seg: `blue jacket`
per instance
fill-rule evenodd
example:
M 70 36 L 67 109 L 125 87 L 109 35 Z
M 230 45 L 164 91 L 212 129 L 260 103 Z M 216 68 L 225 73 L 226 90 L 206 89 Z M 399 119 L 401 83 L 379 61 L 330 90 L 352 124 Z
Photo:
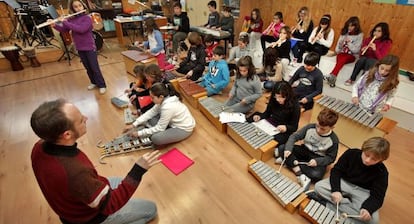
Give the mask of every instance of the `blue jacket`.
M 207 88 L 208 92 L 212 94 L 216 94 L 220 92 L 222 90 L 229 84 L 230 78 L 228 66 L 227 62 L 223 59 L 222 59 L 218 61 L 214 61 L 214 60 L 209 63 L 208 71 L 203 77 L 203 79 L 200 85 Z M 211 88 L 211 84 L 215 84 L 215 88 Z
M 164 44 L 162 34 L 159 30 L 153 30 L 152 34 L 148 34 L 148 36 L 151 35 L 153 35 L 155 40 L 156 40 L 156 45 L 155 47 L 151 46 L 150 45 L 149 41 L 145 41 L 144 43 L 144 47 L 147 49 L 150 49 L 150 53 L 154 55 L 157 55 L 158 53 L 162 53 L 163 50 L 164 52 Z M 149 36 L 148 38 L 150 38 Z

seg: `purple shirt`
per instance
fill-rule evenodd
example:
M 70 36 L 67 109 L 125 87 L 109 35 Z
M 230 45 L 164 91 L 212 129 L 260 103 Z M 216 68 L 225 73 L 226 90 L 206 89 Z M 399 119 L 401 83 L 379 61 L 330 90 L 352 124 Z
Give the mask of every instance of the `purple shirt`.
M 86 14 L 80 14 L 80 15 L 70 18 L 66 20 L 61 24 L 57 24 L 54 28 L 60 32 L 68 32 L 72 29 L 72 38 L 76 48 L 79 51 L 89 51 L 96 50 L 95 40 L 94 40 L 92 31 L 93 27 L 92 24 L 92 20 L 90 16 Z

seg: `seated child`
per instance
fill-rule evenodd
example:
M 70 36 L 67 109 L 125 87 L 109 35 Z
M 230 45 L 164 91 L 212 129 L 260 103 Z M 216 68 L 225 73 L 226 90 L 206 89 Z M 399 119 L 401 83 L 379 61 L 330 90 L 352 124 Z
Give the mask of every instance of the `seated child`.
M 217 27 L 218 30 L 228 31 L 233 37 L 234 29 L 234 18 L 231 13 L 231 8 L 229 7 L 223 7 L 222 14 L 221 18 L 220 16 L 220 21 L 218 26 Z
M 204 37 L 204 42 L 206 54 L 206 65 L 207 67 L 209 63 L 212 59 L 213 55 L 213 51 L 215 47 L 219 45 L 219 43 L 215 41 L 213 36 L 209 34 Z
M 272 91 L 273 87 L 276 82 L 282 81 L 283 77 L 282 72 L 282 64 L 280 60 L 279 59 L 279 53 L 277 49 L 275 48 L 269 47 L 265 49 L 265 51 L 263 55 L 263 65 L 262 69 L 258 71 L 258 74 L 260 78 L 264 83 L 263 88 L 267 91 Z
M 203 87 L 207 90 L 207 95 L 210 96 L 215 94 L 219 94 L 229 83 L 230 79 L 228 66 L 226 61 L 224 59 L 225 55 L 223 46 L 217 46 L 213 51 L 213 60 L 209 63 L 208 72 L 203 76 L 201 82 L 198 84 Z
M 196 32 L 189 32 L 188 40 L 191 46 L 187 53 L 187 57 L 180 63 L 179 67 L 176 71 L 184 75 L 188 79 L 195 81 L 199 79 L 202 75 L 205 68 L 205 64 L 206 54 L 200 35 Z
M 304 60 L 304 65 L 298 68 L 292 77 L 289 82 L 292 86 L 297 97 L 303 109 L 307 110 L 312 109 L 314 104 L 313 99 L 316 96 L 322 93 L 323 87 L 323 75 L 321 71 L 315 66 L 319 63 L 320 57 L 317 53 L 313 52 L 309 52 L 311 53 L 307 54 Z
M 208 28 L 215 28 L 219 25 L 220 19 L 220 15 L 217 11 L 217 5 L 216 1 L 212 0 L 210 1 L 209 1 L 207 5 L 208 7 L 209 12 L 210 12 L 208 16 L 208 21 L 204 26 Z
M 389 157 L 390 149 L 390 143 L 385 139 L 381 137 L 373 137 L 366 140 L 362 145 L 361 150 L 357 149 L 349 149 L 343 153 L 331 171 L 330 177 L 316 183 L 315 188 L 316 195 L 323 198 L 329 202 L 326 206 L 336 211 L 336 204 L 339 203 L 339 212 L 351 215 L 359 215 L 359 218 L 352 218 L 353 223 L 380 223 L 378 210 L 382 207 L 388 186 L 388 171 L 383 161 Z
M 136 119 L 136 120 L 132 125 L 128 125 L 124 128 L 124 132 L 129 132 L 129 135 L 133 137 L 150 137 L 154 145 L 165 145 L 183 140 L 191 135 L 195 126 L 195 120 L 186 105 L 181 102 L 181 98 L 174 88 L 171 84 L 156 83 L 150 87 L 150 95 L 156 105 Z M 151 126 L 135 131 L 130 132 L 132 128 L 144 125 L 147 123 Z
M 147 81 L 144 73 L 145 67 L 145 65 L 136 65 L 133 70 L 134 73 L 136 78 L 136 81 L 130 83 L 129 88 L 124 91 L 127 94 L 131 104 L 138 110 L 141 108 L 139 104 L 138 99 L 137 97 L 141 95 L 141 93 L 145 91 L 145 84 Z
M 159 82 L 163 82 L 163 75 L 159 67 L 155 64 L 150 64 L 144 68 L 143 73 L 145 75 L 143 84 L 139 88 L 135 88 L 135 94 L 131 95 L 130 100 L 137 110 L 136 112 L 133 112 L 133 114 L 138 115 L 145 112 L 150 109 L 155 105 L 152 101 L 148 102 L 149 101 L 148 99 L 142 100 L 143 98 L 140 97 L 146 97 L 150 96 L 149 91 L 149 90 L 153 84 L 154 83 Z
M 229 67 L 230 70 L 234 70 L 238 67 L 236 67 L 237 62 L 241 57 L 250 55 L 251 52 L 249 46 L 248 47 L 249 42 L 249 38 L 248 33 L 240 33 L 238 40 L 238 46 L 236 46 L 230 49 L 229 56 L 227 60 Z
M 238 60 L 237 65 L 237 69 L 236 78 L 231 90 L 227 101 L 225 105 L 233 109 L 233 112 L 247 113 L 253 109 L 255 105 L 256 100 L 260 97 L 262 93 L 260 80 L 255 73 L 255 68 L 253 64 L 251 56 L 243 56 Z
M 326 171 L 327 166 L 335 161 L 338 151 L 339 140 L 333 129 L 338 119 L 338 114 L 330 109 L 324 108 L 318 115 L 316 123 L 310 123 L 291 135 L 285 145 L 281 145 L 275 149 L 276 163 L 282 163 L 284 158 L 286 166 L 294 172 L 299 182 L 305 191 L 307 191 L 310 185 L 311 181 L 317 181 L 323 178 Z M 303 144 L 299 145 L 294 145 L 298 140 L 303 140 Z
M 160 69 L 165 70 L 172 70 L 174 67 L 174 65 L 170 64 L 166 61 L 166 57 L 164 47 L 164 43 L 162 35 L 158 27 L 153 18 L 149 18 L 145 20 L 145 24 L 146 30 L 148 34 L 148 41 L 146 41 L 142 44 L 147 50 L 148 48 L 147 52 L 155 56 L 159 65 Z
M 299 104 L 294 95 L 292 88 L 288 82 L 283 81 L 279 81 L 274 84 L 269 102 L 267 105 L 266 109 L 263 113 L 257 112 L 248 118 L 247 119 L 248 122 L 256 122 L 262 119 L 265 119 L 275 127 L 279 132 L 278 134 L 274 135 L 274 139 L 278 142 L 279 145 L 286 143 L 290 135 L 297 130 L 300 117 L 300 108 Z

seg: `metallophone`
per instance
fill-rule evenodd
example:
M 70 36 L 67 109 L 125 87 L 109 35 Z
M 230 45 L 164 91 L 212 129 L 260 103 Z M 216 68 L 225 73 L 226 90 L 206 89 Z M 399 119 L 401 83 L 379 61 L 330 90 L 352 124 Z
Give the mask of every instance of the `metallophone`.
M 303 189 L 298 183 L 294 182 L 287 177 L 277 171 L 262 161 L 257 160 L 253 159 L 248 164 L 248 170 L 279 202 L 288 212 L 293 213 L 300 204 L 303 201 L 308 197 L 303 193 Z
M 230 32 L 226 31 L 213 29 L 204 27 L 196 26 L 192 26 L 191 29 L 192 30 L 202 34 L 207 35 L 209 34 L 216 38 L 221 39 L 227 38 L 231 36 Z
M 154 145 L 149 137 L 140 138 L 142 137 L 134 138 L 133 138 L 127 135 L 128 134 L 124 134 L 114 139 L 113 140 L 102 145 L 100 145 L 100 141 L 97 146 L 97 147 L 102 148 L 101 155 L 99 159 L 100 164 L 106 164 L 103 161 L 104 158 L 111 156 L 129 153 L 147 149 L 154 149 Z
M 174 84 L 172 85 L 175 87 L 179 87 L 175 89 L 177 89 L 183 97 L 192 107 L 197 109 L 198 107 L 198 100 L 199 98 L 207 96 L 207 92 L 205 88 L 202 87 L 195 82 L 191 80 L 187 79 L 180 79 Z
M 348 102 L 325 95 L 323 96 L 317 97 L 313 100 L 315 101 L 314 108 L 312 109 L 311 122 L 316 122 L 319 112 L 325 107 L 337 112 L 340 118 L 335 126 L 334 132 L 338 135 L 340 142 L 350 148 L 358 147 L 368 138 L 376 136 L 384 136 L 387 134 L 396 126 L 397 122 L 385 117 L 380 113 L 371 114 L 357 106 L 349 102 Z
M 351 224 L 355 223 L 351 220 L 353 219 L 348 219 L 338 214 L 334 211 L 314 200 L 307 198 L 299 205 L 299 208 L 298 213 L 302 216 L 304 217 L 313 224 Z
M 227 125 L 223 123 L 220 122 L 219 117 L 220 113 L 225 111 L 228 112 L 232 112 L 232 110 L 224 105 L 224 103 L 219 101 L 212 97 L 204 97 L 199 99 L 199 109 L 206 117 L 220 132 L 225 133 L 226 133 Z
M 124 108 L 124 123 L 127 124 L 132 124 L 136 119 L 138 117 L 132 114 L 132 110 L 130 108 L 126 108 L 125 110 Z
M 242 149 L 252 157 L 258 160 L 266 161 L 273 158 L 274 149 L 278 143 L 274 139 L 274 137 L 266 133 L 252 123 L 239 123 L 231 122 L 227 124 L 227 134 L 238 144 L 239 144 Z

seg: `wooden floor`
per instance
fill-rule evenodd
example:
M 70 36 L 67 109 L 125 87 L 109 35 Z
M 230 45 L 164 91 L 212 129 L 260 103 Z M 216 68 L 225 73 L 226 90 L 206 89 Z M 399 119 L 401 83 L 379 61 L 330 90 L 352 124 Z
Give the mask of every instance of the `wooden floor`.
M 77 57 L 70 67 L 66 61 L 44 64 L 38 68 L 26 68 L 19 72 L 5 72 L 0 75 L 0 224 L 19 223 L 59 223 L 59 219 L 46 202 L 37 184 L 31 168 L 30 154 L 32 146 L 38 139 L 31 130 L 29 122 L 31 112 L 43 101 L 63 97 L 76 104 L 89 119 L 87 123 L 88 133 L 78 141 L 80 147 L 94 163 L 99 173 L 105 176 L 125 176 L 134 162 L 142 152 L 105 159 L 108 163 L 103 165 L 98 162 L 100 151 L 95 145 L 100 140 L 110 140 L 120 134 L 123 127 L 123 112 L 110 104 L 110 98 L 122 94 L 132 77 L 126 74 L 123 62 L 115 40 L 106 40 L 110 49 L 104 47 L 103 54 L 109 58 L 98 57 L 109 89 L 105 95 L 101 95 L 97 92 L 87 90 L 88 81 L 87 76 Z M 153 223 L 171 224 L 218 223 L 234 224 L 247 223 L 308 223 L 305 219 L 296 213 L 290 215 L 247 171 L 247 164 L 250 159 L 235 142 L 226 135 L 218 132 L 200 112 L 190 108 L 197 121 L 197 126 L 192 136 L 185 141 L 162 148 L 163 152 L 175 146 L 195 161 L 194 165 L 177 177 L 160 164 L 150 170 L 145 176 L 134 197 L 144 198 L 155 201 L 158 207 L 159 215 Z M 411 191 L 414 187 L 413 173 L 414 169 L 414 152 L 412 147 L 414 134 L 397 127 L 387 138 L 391 141 L 392 147 L 391 157 L 386 163 L 390 171 L 389 187 L 384 205 L 380 212 L 382 223 L 386 224 L 397 223 L 410 223 L 414 215 L 410 212 L 414 195 Z M 308 122 L 310 113 L 306 111 L 301 118 L 301 126 Z M 282 170 L 287 176 L 294 178 L 290 171 Z M 268 163 L 278 169 L 270 160 Z M 346 148 L 341 147 L 341 153 Z

